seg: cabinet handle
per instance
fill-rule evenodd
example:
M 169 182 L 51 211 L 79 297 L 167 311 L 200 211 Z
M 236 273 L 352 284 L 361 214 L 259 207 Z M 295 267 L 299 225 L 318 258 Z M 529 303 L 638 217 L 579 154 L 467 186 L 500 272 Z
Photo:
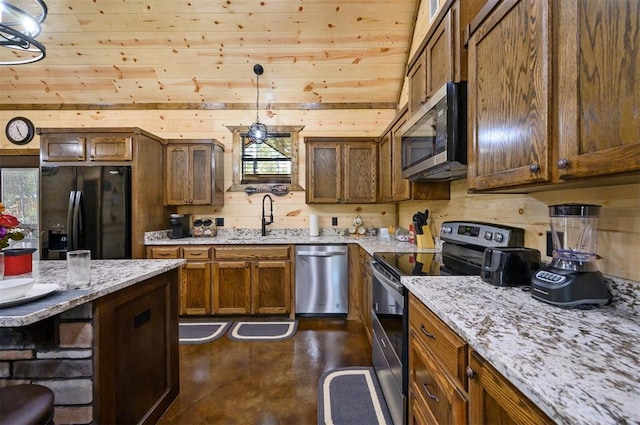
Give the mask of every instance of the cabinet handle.
M 383 339 L 380 339 L 380 342 L 383 348 L 386 348 L 386 345 Z
M 435 340 L 436 339 L 435 335 L 427 331 L 423 323 L 422 325 L 421 323 L 420 328 L 421 332 L 426 336 Z
M 440 402 L 439 401 L 438 397 L 430 392 L 429 390 L 427 381 L 425 380 L 423 384 L 423 386 L 425 390 L 428 397 L 436 401 L 436 402 Z
M 467 366 L 466 369 L 466 376 L 470 379 L 474 379 L 475 375 L 475 373 L 473 369 L 469 366 Z
M 564 169 L 568 167 L 569 163 L 570 162 L 566 159 L 565 158 L 558 160 L 557 165 L 557 167 L 560 169 Z
M 142 312 L 134 316 L 134 328 L 138 328 L 149 321 L 151 318 L 151 309 L 147 309 Z
M 535 163 L 529 166 L 529 169 L 531 173 L 536 173 L 540 171 L 540 167 L 539 164 Z
M 196 253 L 190 253 L 191 256 L 200 256 L 203 254 L 198 252 Z

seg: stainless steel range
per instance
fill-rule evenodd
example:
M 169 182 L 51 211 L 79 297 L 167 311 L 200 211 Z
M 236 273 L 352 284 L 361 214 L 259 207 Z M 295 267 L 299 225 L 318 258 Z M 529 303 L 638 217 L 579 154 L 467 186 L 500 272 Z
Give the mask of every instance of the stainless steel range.
M 442 253 L 390 252 L 374 253 L 372 264 L 373 279 L 372 292 L 373 302 L 372 311 L 373 333 L 372 346 L 374 367 L 393 420 L 394 425 L 407 423 L 408 366 L 408 301 L 407 290 L 400 282 L 401 276 L 480 275 L 485 247 L 515 247 L 524 245 L 524 230 L 517 228 L 488 223 L 451 221 L 442 223 L 439 237 L 444 241 Z

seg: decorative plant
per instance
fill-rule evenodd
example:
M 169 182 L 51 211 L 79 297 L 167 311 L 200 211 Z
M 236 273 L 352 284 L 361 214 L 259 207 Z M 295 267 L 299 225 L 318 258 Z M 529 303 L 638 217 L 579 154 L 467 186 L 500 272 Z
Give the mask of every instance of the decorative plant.
M 24 239 L 24 234 L 19 227 L 20 223 L 18 219 L 14 216 L 9 214 L 4 213 L 5 209 L 4 205 L 0 202 L 0 249 L 6 248 L 9 244 L 9 240 L 13 240 L 18 241 Z

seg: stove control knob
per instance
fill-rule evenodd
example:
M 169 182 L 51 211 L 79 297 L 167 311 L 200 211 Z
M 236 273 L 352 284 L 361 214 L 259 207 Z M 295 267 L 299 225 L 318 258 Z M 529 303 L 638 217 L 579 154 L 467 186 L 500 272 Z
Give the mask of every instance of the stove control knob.
M 492 232 L 488 231 L 485 231 L 483 235 L 484 239 L 489 241 L 491 240 L 493 236 Z
M 502 242 L 504 238 L 503 234 L 498 232 L 496 234 L 495 232 L 493 239 L 497 242 Z

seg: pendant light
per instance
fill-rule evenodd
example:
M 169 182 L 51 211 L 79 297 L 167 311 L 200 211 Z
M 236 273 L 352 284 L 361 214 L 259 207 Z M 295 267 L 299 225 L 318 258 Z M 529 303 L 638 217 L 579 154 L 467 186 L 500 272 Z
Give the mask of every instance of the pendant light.
M 38 61 L 44 58 L 46 54 L 45 46 L 34 39 L 41 33 L 41 25 L 44 21 L 47 15 L 48 10 L 46 5 L 43 0 L 28 0 L 34 3 L 34 11 L 37 7 L 37 12 L 31 13 L 4 0 L 0 0 L 0 47 L 4 47 L 15 51 L 4 51 L 0 56 L 0 65 L 17 65 L 31 63 Z
M 256 120 L 249 128 L 247 135 L 250 141 L 256 143 L 261 144 L 266 140 L 268 131 L 266 125 L 260 122 L 259 117 L 259 76 L 263 74 L 263 68 L 259 63 L 253 66 L 253 70 L 257 77 L 256 84 L 257 91 L 256 104 Z

